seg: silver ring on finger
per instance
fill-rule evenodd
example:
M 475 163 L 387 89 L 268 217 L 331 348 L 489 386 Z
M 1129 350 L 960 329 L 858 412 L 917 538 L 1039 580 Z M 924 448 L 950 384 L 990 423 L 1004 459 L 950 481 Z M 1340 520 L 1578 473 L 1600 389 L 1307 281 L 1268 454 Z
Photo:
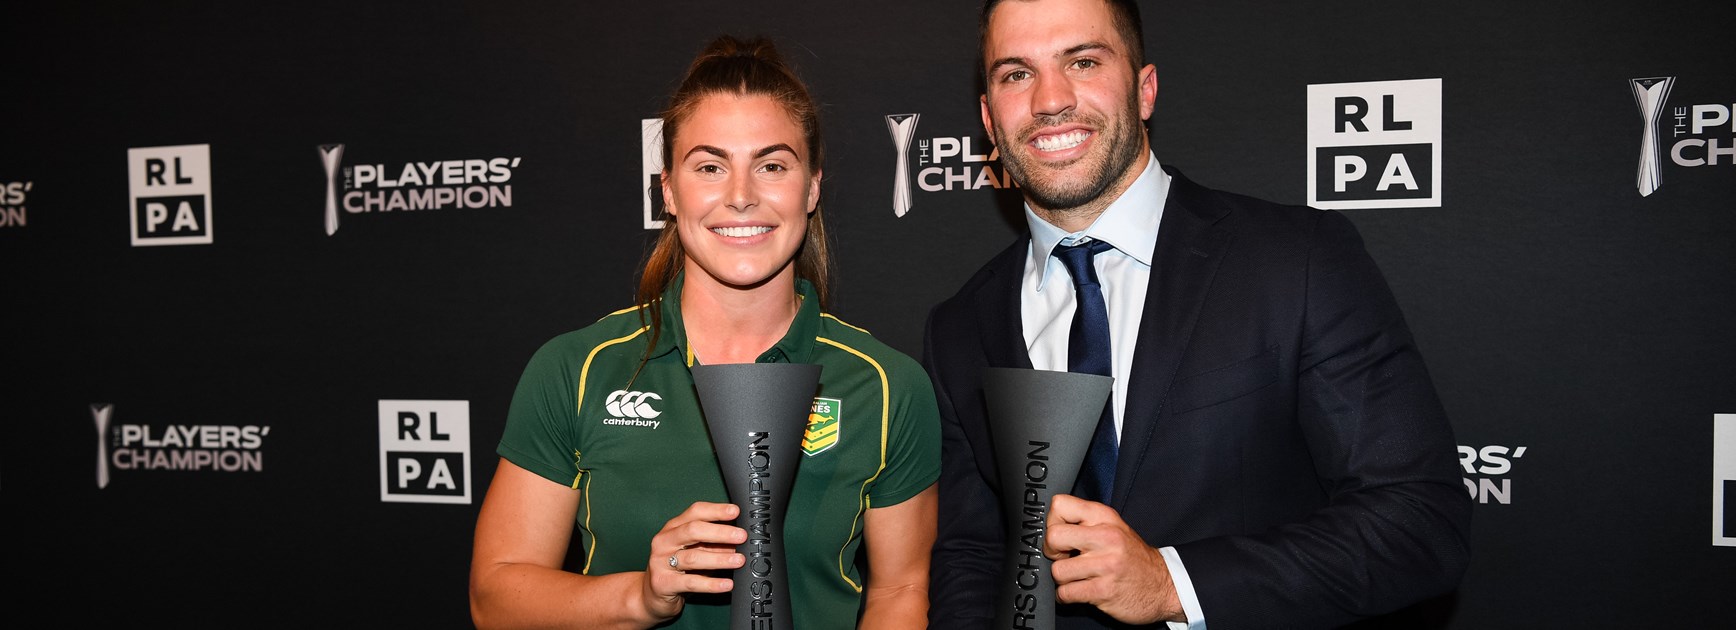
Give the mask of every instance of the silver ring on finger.
M 668 559 L 668 563 L 670 568 L 674 569 L 679 570 L 678 561 L 677 557 L 675 555 L 671 555 Z

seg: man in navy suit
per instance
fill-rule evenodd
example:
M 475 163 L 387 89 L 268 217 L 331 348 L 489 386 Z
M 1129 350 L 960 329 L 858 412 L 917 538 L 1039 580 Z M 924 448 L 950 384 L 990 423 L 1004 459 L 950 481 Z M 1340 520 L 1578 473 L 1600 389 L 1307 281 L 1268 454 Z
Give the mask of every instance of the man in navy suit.
M 923 357 L 936 386 L 944 419 L 940 527 L 932 565 L 930 626 L 947 630 L 990 627 L 1005 547 L 981 376 L 985 366 L 1067 370 L 1076 293 L 1069 269 L 1051 252 L 1098 241 L 1089 260 L 1107 317 L 1114 450 L 1106 494 L 1090 500 L 1063 493 L 1051 502 L 1044 551 L 1052 559 L 1062 628 L 1111 628 L 1155 624 L 1210 629 L 1334 627 L 1387 613 L 1454 590 L 1467 566 L 1471 502 L 1460 480 L 1452 431 L 1398 305 L 1352 224 L 1339 213 L 1278 204 L 1202 187 L 1155 160 L 1144 124 L 1153 111 L 1158 84 L 1154 67 L 1144 63 L 1139 11 L 1131 0 L 989 0 L 982 21 L 983 119 L 1007 170 L 1021 186 L 1029 231 L 989 262 L 953 296 L 930 312 Z

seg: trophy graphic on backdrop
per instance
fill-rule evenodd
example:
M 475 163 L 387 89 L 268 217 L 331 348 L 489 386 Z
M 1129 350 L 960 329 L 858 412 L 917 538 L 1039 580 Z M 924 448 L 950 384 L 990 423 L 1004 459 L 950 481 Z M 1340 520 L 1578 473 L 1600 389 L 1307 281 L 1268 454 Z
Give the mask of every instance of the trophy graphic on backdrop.
M 908 152 L 921 114 L 891 114 L 885 117 L 897 154 L 895 165 L 895 175 L 893 201 L 895 216 L 902 217 L 912 208 Z
M 91 404 L 90 407 L 96 427 L 98 454 L 96 472 L 96 482 L 99 489 L 106 488 L 109 482 L 107 435 L 113 410 L 113 404 L 101 403 L 103 404 Z
M 1055 493 L 1071 493 L 1103 409 L 1112 391 L 1112 377 L 1091 374 L 1016 368 L 984 368 L 984 385 L 991 437 L 995 453 L 1007 549 L 996 606 L 996 628 L 1051 630 L 1056 627 L 1056 587 L 1049 569 L 1052 563 L 1041 553 L 1050 501 Z
M 730 501 L 741 509 L 734 525 L 747 530 L 747 541 L 737 548 L 746 558 L 745 566 L 733 572 L 734 588 L 731 594 L 731 630 L 793 627 L 786 557 L 783 548 L 783 523 L 799 459 L 799 447 L 817 391 L 821 367 L 809 364 L 751 363 L 694 366 L 691 371 Z
M 1649 196 L 1661 186 L 1661 150 L 1657 132 L 1658 120 L 1665 107 L 1675 77 L 1632 78 L 1630 86 L 1644 122 L 1637 179 L 1637 189 L 1642 196 Z
M 325 217 L 325 229 L 328 236 L 333 235 L 338 228 L 338 212 L 337 177 L 342 158 L 344 148 L 344 144 L 323 144 L 318 147 L 327 177 Z

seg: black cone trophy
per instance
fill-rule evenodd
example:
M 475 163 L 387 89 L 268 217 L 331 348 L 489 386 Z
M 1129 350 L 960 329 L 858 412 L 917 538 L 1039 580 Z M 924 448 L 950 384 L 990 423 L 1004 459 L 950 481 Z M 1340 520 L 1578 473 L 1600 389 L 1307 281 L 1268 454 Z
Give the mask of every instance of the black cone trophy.
M 782 527 L 798 464 L 800 441 L 807 425 L 821 370 L 819 365 L 780 363 L 697 365 L 690 369 L 730 500 L 741 509 L 734 525 L 747 530 L 747 540 L 736 549 L 746 557 L 745 566 L 732 572 L 734 587 L 731 595 L 730 630 L 785 629 L 794 627 Z
M 1055 493 L 1071 493 L 1103 409 L 1112 391 L 1112 377 L 1089 374 L 1016 368 L 984 368 L 984 384 L 990 432 L 996 458 L 1006 549 L 996 604 L 996 629 L 1053 630 L 1056 626 L 1056 588 L 1050 569 L 1052 562 L 1041 553 L 1050 501 Z

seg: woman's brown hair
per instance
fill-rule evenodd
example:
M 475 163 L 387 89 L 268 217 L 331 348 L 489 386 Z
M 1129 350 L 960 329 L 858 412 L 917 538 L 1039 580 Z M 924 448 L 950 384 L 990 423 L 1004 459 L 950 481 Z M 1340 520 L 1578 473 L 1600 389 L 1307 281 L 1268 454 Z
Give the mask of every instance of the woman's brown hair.
M 690 119 L 704 97 L 721 94 L 739 96 L 762 95 L 774 98 L 800 127 L 808 149 L 810 173 L 820 173 L 824 154 L 817 105 L 807 87 L 768 38 L 760 37 L 744 40 L 727 35 L 714 39 L 696 56 L 662 114 L 662 158 L 666 174 L 673 167 L 674 139 L 681 125 Z M 651 333 L 646 353 L 655 347 L 662 331 L 661 296 L 679 274 L 685 254 L 674 221 L 665 219 L 664 225 L 643 266 L 636 296 L 642 321 L 647 321 Z M 796 275 L 811 282 L 823 309 L 829 300 L 831 261 L 821 205 L 818 201 L 808 217 L 805 240 L 796 257 Z

